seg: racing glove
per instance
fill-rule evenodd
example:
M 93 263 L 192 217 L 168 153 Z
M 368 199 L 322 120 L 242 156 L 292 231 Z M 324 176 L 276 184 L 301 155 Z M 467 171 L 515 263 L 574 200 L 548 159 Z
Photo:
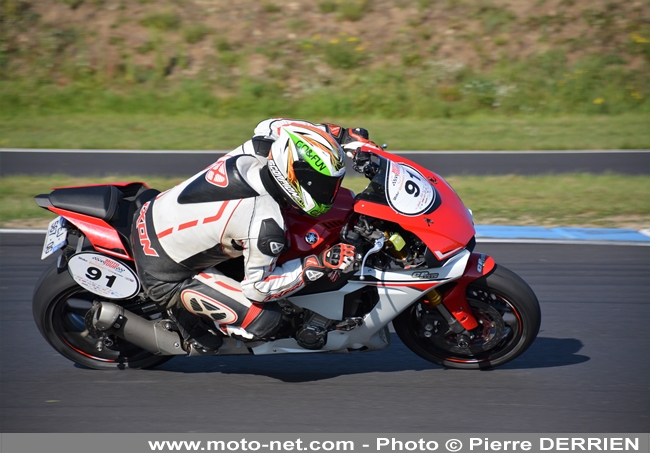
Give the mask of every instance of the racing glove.
M 342 147 L 346 151 L 354 153 L 358 148 L 364 145 L 378 146 L 369 140 L 369 133 L 367 129 L 359 127 L 346 129 L 340 126 L 328 123 L 323 123 L 328 133 L 333 136 Z
M 325 251 L 321 256 L 323 264 L 327 269 L 334 270 L 339 270 L 345 273 L 348 272 L 353 271 L 354 265 L 356 258 L 356 251 L 354 246 L 344 243 L 340 243 Z
M 342 137 L 340 141 L 341 146 L 346 152 L 354 154 L 357 150 L 359 148 L 365 145 L 377 147 L 375 143 L 369 140 L 369 133 L 365 128 L 351 128 L 345 130 Z
M 355 264 L 358 260 L 356 251 L 354 246 L 348 244 L 340 243 L 326 250 L 320 255 L 313 255 L 306 257 L 303 266 L 303 277 L 306 282 L 312 282 L 317 280 L 326 274 L 332 282 L 337 279 L 341 272 L 345 273 L 354 271 Z

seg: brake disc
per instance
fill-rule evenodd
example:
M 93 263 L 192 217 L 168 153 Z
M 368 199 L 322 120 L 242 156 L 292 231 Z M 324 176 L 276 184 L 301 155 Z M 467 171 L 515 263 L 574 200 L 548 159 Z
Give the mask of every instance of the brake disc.
M 450 330 L 443 332 L 439 330 L 432 335 L 430 339 L 437 347 L 457 354 L 470 356 L 488 351 L 497 345 L 502 339 L 506 328 L 505 323 L 501 315 L 495 308 L 488 304 L 477 300 L 469 300 L 472 312 L 480 326 L 470 332 L 471 336 L 464 334 L 457 334 Z

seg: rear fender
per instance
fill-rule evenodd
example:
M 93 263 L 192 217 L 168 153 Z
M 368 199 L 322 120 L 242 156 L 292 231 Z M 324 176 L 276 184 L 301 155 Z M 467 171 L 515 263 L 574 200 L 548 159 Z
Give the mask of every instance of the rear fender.
M 103 220 L 90 216 L 74 212 L 48 205 L 47 209 L 63 217 L 78 228 L 88 239 L 96 250 L 105 254 L 126 260 L 133 261 L 133 258 L 129 254 L 118 232 L 113 227 Z
M 466 291 L 469 284 L 477 279 L 489 274 L 495 269 L 495 262 L 492 257 L 478 253 L 472 253 L 468 261 L 464 272 L 461 278 L 456 281 L 454 287 L 443 295 L 443 304 L 465 329 L 469 331 L 478 327 L 478 323 L 472 313 L 466 295 Z

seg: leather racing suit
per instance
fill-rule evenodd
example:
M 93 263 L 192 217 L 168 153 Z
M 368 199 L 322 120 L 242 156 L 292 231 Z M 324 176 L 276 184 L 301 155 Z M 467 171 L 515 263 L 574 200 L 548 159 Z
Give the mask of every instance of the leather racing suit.
M 278 136 L 280 127 L 288 123 L 303 123 L 330 133 L 339 142 L 345 134 L 342 128 L 332 125 L 315 125 L 304 121 L 281 119 L 271 119 L 260 122 L 255 129 L 253 138 L 192 177 L 144 204 L 135 221 L 132 236 L 135 263 L 147 295 L 153 301 L 168 308 L 181 306 L 191 313 L 211 320 L 227 335 L 236 334 L 245 338 L 263 338 L 273 334 L 279 328 L 282 316 L 276 301 L 301 289 L 309 281 L 304 275 L 303 259 L 294 259 L 277 266 L 277 260 L 285 246 L 285 223 L 282 216 L 279 197 L 267 175 L 266 162 L 271 144 Z M 243 256 L 245 277 L 241 281 L 226 275 L 214 266 Z

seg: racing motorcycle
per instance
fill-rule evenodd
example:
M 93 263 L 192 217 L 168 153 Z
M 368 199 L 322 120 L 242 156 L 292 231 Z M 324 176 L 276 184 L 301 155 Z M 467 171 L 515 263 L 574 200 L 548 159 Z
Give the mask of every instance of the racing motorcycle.
M 354 245 L 362 257 L 356 271 L 342 274 L 336 279 L 322 278 L 282 300 L 283 325 L 274 337 L 263 341 L 247 341 L 226 336 L 214 355 L 346 352 L 381 350 L 390 344 L 389 322 L 402 342 L 414 353 L 435 364 L 448 368 L 483 369 L 502 365 L 521 355 L 534 342 L 541 323 L 540 305 L 533 291 L 520 277 L 484 254 L 475 252 L 475 232 L 472 215 L 446 181 L 435 173 L 379 147 L 363 146 L 353 156 L 354 168 L 370 180 L 366 188 L 355 196 L 350 190 L 340 189 L 331 210 L 316 219 L 289 209 L 284 211 L 289 249 L 279 257 L 280 262 L 321 252 L 341 241 Z M 144 294 L 132 257 L 130 236 L 132 220 L 143 204 L 160 193 L 140 182 L 62 188 L 34 197 L 38 205 L 60 216 L 50 223 L 41 258 L 60 252 L 35 286 L 32 311 L 41 334 L 59 353 L 78 364 L 95 369 L 152 368 L 177 355 L 194 356 L 206 353 L 185 345 L 174 322 Z M 243 260 L 234 259 L 221 264 L 219 269 L 227 275 L 243 279 Z

